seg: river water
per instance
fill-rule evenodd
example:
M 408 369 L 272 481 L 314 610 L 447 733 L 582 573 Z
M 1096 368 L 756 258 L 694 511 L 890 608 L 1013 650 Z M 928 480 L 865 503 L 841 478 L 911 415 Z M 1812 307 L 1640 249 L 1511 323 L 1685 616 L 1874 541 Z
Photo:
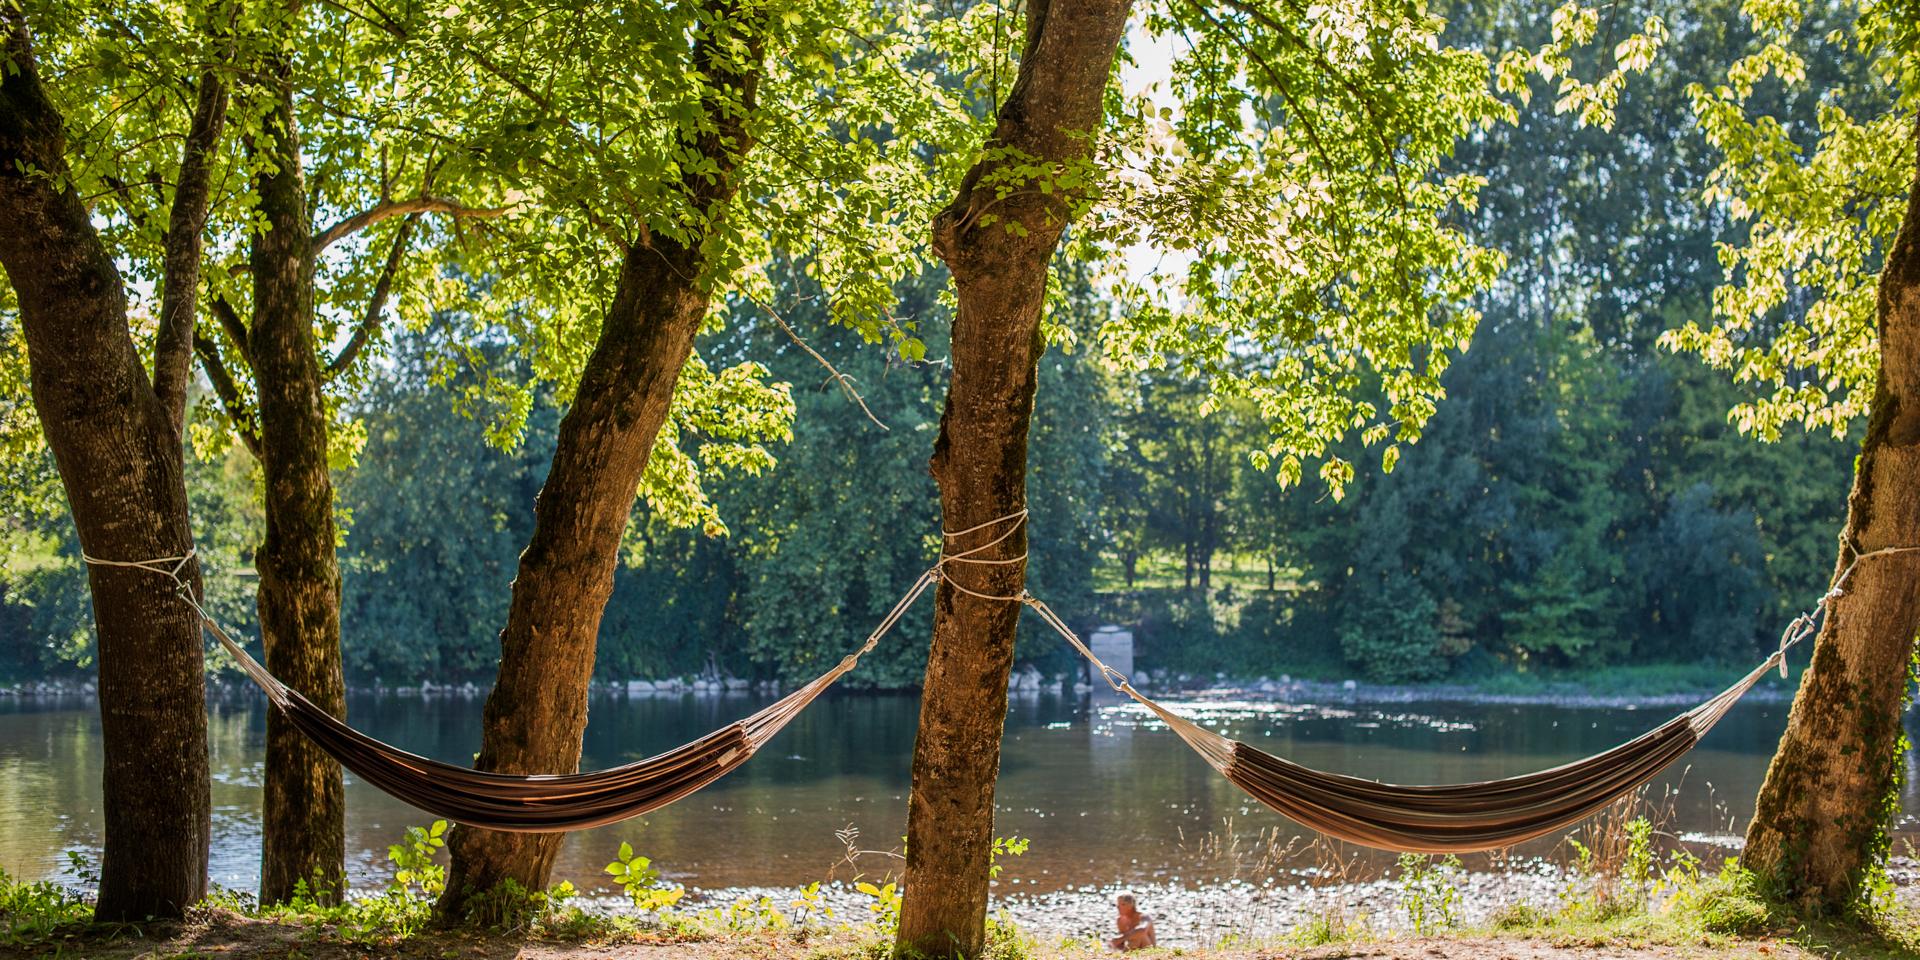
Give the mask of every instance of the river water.
M 1009 894 L 1031 894 L 1123 884 L 1183 887 L 1272 871 L 1278 852 L 1303 841 L 1301 830 L 1242 795 L 1144 712 L 1111 700 L 1045 694 L 1014 697 L 1005 740 L 995 833 L 1031 840 L 1027 854 L 1007 861 L 996 889 Z M 821 699 L 745 767 L 706 790 L 645 818 L 569 836 L 556 874 L 588 890 L 603 889 L 602 870 L 622 840 L 651 858 L 669 880 L 704 889 L 796 885 L 819 879 L 886 873 L 901 842 L 917 701 L 912 695 L 843 694 Z M 1293 703 L 1214 694 L 1166 701 L 1262 748 L 1318 768 L 1402 783 L 1482 780 L 1545 768 L 1616 745 L 1684 709 L 1456 703 Z M 16 877 L 64 879 L 70 850 L 95 860 L 100 844 L 99 786 L 102 758 L 98 717 L 87 700 L 0 702 L 0 865 Z M 1701 746 L 1655 782 L 1663 830 L 1706 850 L 1737 840 L 1785 718 L 1784 702 L 1748 702 L 1737 706 Z M 221 886 L 249 891 L 257 885 L 265 702 L 250 696 L 215 705 L 211 720 L 214 825 L 211 876 Z M 674 696 L 596 698 L 586 738 L 586 767 L 600 768 L 655 754 L 746 714 L 767 702 L 758 696 Z M 477 698 L 352 697 L 349 718 L 364 731 L 406 749 L 452 762 L 470 758 L 478 746 L 481 703 Z M 384 881 L 386 845 L 428 817 L 349 778 L 347 839 L 353 882 L 370 888 Z M 1912 753 L 1895 848 L 1920 843 L 1920 767 Z M 1566 847 L 1547 839 L 1518 851 L 1524 856 L 1563 857 Z M 852 869 L 841 864 L 849 842 L 867 852 Z M 1363 866 L 1386 863 L 1361 853 Z

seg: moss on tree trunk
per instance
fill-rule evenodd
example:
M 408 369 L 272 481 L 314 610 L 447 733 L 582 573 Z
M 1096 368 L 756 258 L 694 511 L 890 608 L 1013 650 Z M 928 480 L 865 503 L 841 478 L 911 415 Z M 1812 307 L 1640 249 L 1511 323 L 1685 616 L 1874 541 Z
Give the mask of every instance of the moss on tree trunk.
M 299 137 L 288 83 L 261 91 L 273 104 L 252 144 L 254 155 L 266 162 L 254 181 L 259 213 L 268 227 L 254 234 L 250 254 L 254 312 L 247 347 L 258 395 L 258 447 L 264 475 L 265 536 L 254 557 L 260 577 L 257 599 L 266 663 L 274 675 L 337 717 L 346 715 L 339 618 L 340 585 L 328 450 L 329 426 L 322 375 L 314 339 L 314 262 Z M 320 897 L 344 893 L 344 788 L 341 767 L 276 711 L 268 714 L 264 787 L 261 902 L 289 900 L 302 880 Z M 270 60 L 264 70 L 285 80 L 291 72 L 286 60 Z
M 1867 433 L 1859 457 L 1835 574 L 1854 568 L 1831 602 L 1777 753 L 1769 768 L 1746 838 L 1743 860 L 1784 898 L 1819 908 L 1838 909 L 1857 901 L 1866 877 L 1886 856 L 1886 831 L 1901 773 L 1902 715 L 1912 683 L 1912 664 L 1920 621 L 1920 553 L 1868 554 L 1895 548 L 1920 547 L 1920 182 L 1915 182 L 1898 236 L 1882 270 L 1877 301 L 1881 366 Z

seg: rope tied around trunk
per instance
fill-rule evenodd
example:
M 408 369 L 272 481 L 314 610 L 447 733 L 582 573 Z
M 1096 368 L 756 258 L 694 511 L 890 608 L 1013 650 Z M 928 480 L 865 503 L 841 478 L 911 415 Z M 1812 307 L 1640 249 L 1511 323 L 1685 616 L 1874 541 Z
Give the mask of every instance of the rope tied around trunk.
M 996 566 L 1019 564 L 1027 560 L 1030 550 L 1024 550 L 1016 557 L 988 559 L 975 556 L 1006 541 L 1024 528 L 1029 516 L 1029 509 L 1024 509 L 992 519 L 958 531 L 942 531 L 942 554 L 931 571 L 936 579 L 943 580 L 956 590 L 979 599 L 1003 602 L 1024 602 L 1029 595 L 1024 591 L 1014 596 L 993 595 L 971 589 L 957 582 L 945 569 L 948 564 L 970 564 Z M 973 548 L 956 553 L 947 552 L 950 541 L 1004 524 L 1007 528 L 991 539 Z
M 164 576 L 173 581 L 176 595 L 191 608 L 201 623 L 215 638 L 243 672 L 259 686 L 272 703 L 284 710 L 290 703 L 289 688 L 270 673 L 227 634 L 202 605 L 203 597 L 195 597 L 190 581 L 183 576 L 183 571 L 197 558 L 197 547 L 191 545 L 183 555 L 128 561 L 119 561 L 94 557 L 82 551 L 83 563 L 95 566 L 144 570 Z
M 1762 672 L 1777 662 L 1782 679 L 1787 677 L 1786 655 L 1790 649 L 1816 633 L 1824 617 L 1829 614 L 1832 602 L 1845 596 L 1845 583 L 1864 560 L 1885 556 L 1920 552 L 1920 547 L 1905 546 L 1882 548 L 1866 552 L 1856 552 L 1852 559 L 1833 580 L 1829 590 L 1819 599 L 1813 607 L 1794 618 L 1782 632 L 1778 649 L 1761 668 Z
M 186 589 L 187 583 L 180 575 L 184 568 L 197 556 L 197 548 L 190 546 L 183 555 L 132 561 L 118 561 L 92 557 L 83 551 L 81 556 L 85 564 L 99 566 L 140 569 L 161 574 L 170 578 L 182 589 Z

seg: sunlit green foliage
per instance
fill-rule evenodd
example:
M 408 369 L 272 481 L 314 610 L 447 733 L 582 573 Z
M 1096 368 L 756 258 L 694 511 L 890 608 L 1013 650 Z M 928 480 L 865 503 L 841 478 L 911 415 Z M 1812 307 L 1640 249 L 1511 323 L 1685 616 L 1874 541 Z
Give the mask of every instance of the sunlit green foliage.
M 1591 83 L 1578 78 L 1572 50 L 1593 42 L 1600 27 L 1600 11 L 1570 2 L 1554 10 L 1550 20 L 1551 36 L 1545 45 L 1536 50 L 1510 50 L 1502 55 L 1496 68 L 1496 85 L 1504 92 L 1516 95 L 1523 105 L 1531 103 L 1533 74 L 1556 85 L 1553 107 L 1556 114 L 1575 114 L 1583 126 L 1611 130 L 1619 98 L 1631 74 L 1648 69 L 1667 36 L 1666 23 L 1656 16 L 1647 16 L 1638 32 L 1613 45 L 1614 68 Z
M 1196 633 L 1155 651 L 1255 673 L 1300 656 L 1404 680 L 1510 663 L 1580 666 L 1701 654 L 1737 658 L 1826 570 L 1846 451 L 1838 444 L 1759 448 L 1729 438 L 1726 389 L 1648 349 L 1666 328 L 1726 342 L 1731 363 L 1784 371 L 1785 394 L 1830 405 L 1822 426 L 1843 427 L 1872 325 L 1818 308 L 1820 354 L 1765 360 L 1794 337 L 1765 338 L 1801 301 L 1853 305 L 1870 293 L 1871 246 L 1842 240 L 1884 226 L 1885 171 L 1837 178 L 1883 121 L 1870 108 L 1913 86 L 1882 53 L 1899 45 L 1888 5 L 1871 8 L 1879 74 L 1864 69 L 1844 11 L 1767 6 L 1756 59 L 1687 95 L 1695 64 L 1727 63 L 1749 43 L 1731 6 L 1653 3 L 1595 8 L 1354 0 L 1307 26 L 1260 3 L 1152 4 L 1127 43 L 1142 66 L 1172 60 L 1163 87 L 1117 82 L 1091 167 L 1013 170 L 994 189 L 1072 190 L 1086 206 L 1053 288 L 1045 355 L 1033 442 L 1034 586 L 1063 610 L 1089 610 L 1100 555 L 1185 554 L 1201 587 L 1209 560 L 1247 551 L 1268 557 L 1279 593 L 1153 596 L 1110 608 Z M 394 242 L 407 233 L 384 334 L 334 381 L 349 673 L 358 681 L 483 678 L 558 416 L 597 327 L 625 241 L 710 233 L 719 299 L 641 488 L 598 665 L 607 678 L 727 671 L 801 678 L 841 655 L 932 557 L 935 504 L 924 466 L 945 381 L 943 275 L 925 270 L 924 229 L 1017 73 L 1016 9 L 786 0 L 735 7 L 737 19 L 696 28 L 693 9 L 576 10 L 485 0 L 460 17 L 350 2 L 241 12 L 215 4 L 61 5 L 32 2 L 88 199 L 131 275 L 136 327 L 150 329 L 157 246 L 190 69 L 292 46 L 317 228 L 386 202 L 430 196 L 484 215 L 423 212 L 345 235 L 321 257 L 321 348 L 330 355 L 351 334 Z M 10 293 L 0 284 L 0 456 L 5 502 L 7 674 L 88 662 L 84 581 L 30 406 Z M 687 205 L 683 141 L 744 104 L 705 104 L 687 65 L 694 42 L 741 46 L 747 19 L 767 23 L 750 158 L 736 200 L 709 223 Z M 203 396 L 190 468 L 197 536 L 220 617 L 247 628 L 255 469 Z M 260 92 L 236 66 L 236 132 L 221 152 L 206 283 L 246 314 L 246 133 Z M 1713 320 L 1702 251 L 1736 208 L 1754 220 Z M 919 643 L 876 649 L 854 681 L 900 686 L 918 675 Z M 870 424 L 776 322 L 774 311 L 849 376 L 889 429 Z M 1790 240 L 1818 254 L 1771 281 L 1763 276 Z M 1318 456 L 1342 506 L 1320 484 L 1281 494 Z M 1801 416 L 1758 400 L 1746 429 Z M 1831 213 L 1814 234 L 1769 225 Z M 1043 639 L 1020 654 L 1044 662 L 1057 651 Z
M 918 149 L 936 148 L 965 133 L 966 121 L 948 109 L 932 74 L 909 68 L 924 11 L 914 6 L 778 0 L 709 8 L 698 5 L 575 8 L 488 0 L 449 18 L 422 9 L 413 21 L 387 26 L 415 68 L 396 103 L 457 125 L 449 166 L 503 184 L 521 213 L 494 225 L 495 259 L 511 269 L 474 264 L 490 281 L 479 294 L 456 304 L 482 329 L 501 329 L 531 357 L 533 379 L 557 383 L 563 400 L 593 341 L 626 244 L 651 238 L 701 239 L 711 263 L 706 281 L 720 294 L 715 319 L 782 306 L 766 272 L 798 264 L 826 289 L 830 318 L 915 356 L 924 351 L 910 323 L 896 321 L 890 284 L 919 270 L 924 258 L 915 227 L 928 217 L 935 188 Z M 689 150 L 722 117 L 739 117 L 754 148 L 734 177 L 738 196 L 710 216 L 693 202 L 684 180 L 713 177 L 712 160 Z M 723 62 L 764 72 L 746 103 L 701 81 L 691 65 L 696 44 L 722 51 Z M 663 436 L 649 489 L 685 488 L 688 464 L 671 436 Z
M 0 282 L 0 474 L 10 478 L 4 493 L 0 493 L 0 545 L 10 557 L 24 527 L 35 519 L 63 512 L 56 474 L 30 400 L 25 348 L 12 299 L 11 288 Z
M 681 900 L 685 892 L 683 887 L 663 883 L 658 870 L 652 867 L 650 858 L 636 854 L 629 843 L 621 842 L 614 861 L 606 866 L 604 871 L 622 891 L 634 908 L 642 913 L 661 913 Z
M 1672 27 L 1665 52 L 1621 91 L 1611 132 L 1584 126 L 1577 115 L 1532 109 L 1462 146 L 1455 163 L 1487 174 L 1474 234 L 1509 257 L 1507 272 L 1479 304 L 1485 315 L 1476 344 L 1443 378 L 1449 397 L 1390 476 L 1363 464 L 1340 506 L 1311 489 L 1281 496 L 1264 475 L 1236 482 L 1233 502 L 1222 507 L 1234 556 L 1268 554 L 1279 573 L 1279 596 L 1249 596 L 1244 581 L 1205 599 L 1144 594 L 1135 605 L 1109 604 L 1162 664 L 1190 671 L 1341 676 L 1357 672 L 1382 680 L 1507 676 L 1516 671 L 1715 659 L 1738 663 L 1767 649 L 1782 622 L 1816 597 L 1831 569 L 1832 532 L 1842 518 L 1851 448 L 1822 436 L 1788 437 L 1774 446 L 1744 442 L 1724 417 L 1735 389 L 1709 372 L 1653 349 L 1661 332 L 1711 310 L 1714 222 L 1698 207 L 1698 192 L 1719 160 L 1691 127 L 1692 64 L 1731 61 L 1745 43 L 1734 6 L 1653 3 L 1605 8 L 1595 42 L 1610 45 L 1655 15 Z M 1496 49 L 1535 49 L 1553 41 L 1540 3 L 1458 4 L 1449 10 L 1453 42 Z M 1109 492 L 1110 562 L 1119 563 L 1124 532 L 1145 530 L 1126 486 Z M 1823 83 L 1859 75 L 1857 64 L 1821 58 L 1808 64 Z M 1814 118 L 1805 100 L 1768 100 L 1798 124 Z M 1178 540 L 1154 539 L 1161 556 L 1181 550 Z
M 1480 315 L 1468 301 L 1497 275 L 1502 257 L 1458 228 L 1459 213 L 1472 208 L 1483 181 L 1477 174 L 1444 170 L 1458 140 L 1514 115 L 1490 88 L 1487 57 L 1440 42 L 1444 22 L 1416 1 L 1367 0 L 1315 8 L 1319 17 L 1303 22 L 1281 5 L 1172 3 L 1149 9 L 1147 31 L 1176 47 L 1169 84 L 1122 100 L 1101 155 L 1111 174 L 1087 231 L 1089 240 L 1161 256 L 1165 269 L 1116 279 L 1119 319 L 1106 330 L 1111 356 L 1131 369 L 1172 366 L 1207 383 L 1217 401 L 1245 399 L 1272 432 L 1254 451 L 1257 463 L 1274 462 L 1282 484 L 1299 482 L 1306 460 L 1326 457 L 1318 473 L 1337 499 L 1354 469 L 1331 445 L 1351 435 L 1383 447 L 1382 462 L 1390 467 L 1401 442 L 1415 440 L 1443 394 L 1439 376 L 1472 336 Z
M 1700 130 L 1722 158 L 1705 185 L 1703 197 L 1743 231 L 1719 243 L 1719 258 L 1726 280 L 1715 290 L 1712 322 L 1690 322 L 1663 336 L 1662 343 L 1728 372 L 1751 395 L 1729 413 L 1742 432 L 1773 440 L 1788 423 L 1841 435 L 1868 409 L 1878 368 L 1875 295 L 1881 260 L 1899 225 L 1913 172 L 1912 140 L 1920 96 L 1920 43 L 1916 43 L 1915 8 L 1899 0 L 1862 6 L 1856 22 L 1817 32 L 1825 7 L 1793 0 L 1751 0 L 1742 8 L 1756 35 L 1756 47 L 1731 63 L 1723 75 L 1689 88 Z M 1860 61 L 1866 70 L 1840 84 L 1810 89 L 1818 107 L 1813 125 L 1770 111 L 1762 95 L 1767 89 L 1808 90 L 1808 59 Z

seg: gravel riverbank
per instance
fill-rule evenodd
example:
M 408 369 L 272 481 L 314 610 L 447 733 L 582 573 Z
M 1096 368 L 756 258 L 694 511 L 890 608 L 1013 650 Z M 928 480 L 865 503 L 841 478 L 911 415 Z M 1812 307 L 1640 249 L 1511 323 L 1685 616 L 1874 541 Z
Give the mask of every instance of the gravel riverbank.
M 1383 933 L 1407 928 L 1397 881 L 1385 880 L 1314 887 L 1304 882 L 1263 886 L 1237 881 L 1203 887 L 1167 885 L 1092 885 L 1035 895 L 1015 894 L 995 895 L 990 910 L 1045 941 L 1105 939 L 1114 922 L 1114 897 L 1129 891 L 1154 919 L 1160 946 L 1207 947 L 1242 941 L 1269 941 L 1284 936 L 1309 920 L 1330 914 Z M 1460 877 L 1459 921 L 1478 925 L 1503 906 L 1518 902 L 1551 905 L 1564 880 L 1551 868 L 1532 873 L 1480 874 Z M 690 908 L 720 907 L 764 897 L 791 919 L 799 890 L 792 888 L 739 888 L 691 892 L 684 904 Z M 872 899 L 843 883 L 822 886 L 820 901 L 833 909 L 833 920 L 858 924 L 870 920 Z M 606 901 L 608 908 L 619 909 L 618 902 Z
M 1125 891 L 1135 894 L 1143 910 L 1154 917 L 1161 946 L 1197 948 L 1268 942 L 1292 933 L 1303 924 L 1330 915 L 1380 934 L 1411 932 L 1399 877 L 1321 884 L 1306 870 L 1258 883 L 1241 880 L 1198 886 L 1155 884 L 1125 886 L 1092 884 L 1036 895 L 1014 893 L 997 884 L 991 909 L 1046 942 L 1109 937 L 1115 896 Z M 1555 863 L 1536 861 L 1501 872 L 1460 872 L 1449 880 L 1457 893 L 1456 924 L 1467 927 L 1483 926 L 1498 911 L 1522 903 L 1552 911 L 1578 882 Z M 682 907 L 703 910 L 763 898 L 792 921 L 801 890 L 792 886 L 691 890 Z M 871 919 L 873 898 L 838 880 L 821 886 L 818 902 L 833 910 L 832 922 L 861 923 Z M 1920 861 L 1898 857 L 1891 867 L 1902 901 L 1920 910 Z M 596 904 L 618 910 L 625 902 L 597 897 Z

